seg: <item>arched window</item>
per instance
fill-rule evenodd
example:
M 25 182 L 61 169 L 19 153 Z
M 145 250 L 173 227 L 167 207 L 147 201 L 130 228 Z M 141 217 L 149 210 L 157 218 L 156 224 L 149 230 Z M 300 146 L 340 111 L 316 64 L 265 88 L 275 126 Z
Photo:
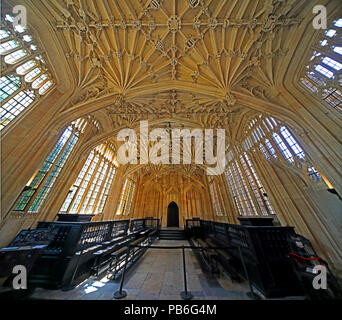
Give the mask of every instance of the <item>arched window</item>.
M 341 44 L 342 22 L 342 18 L 341 18 L 333 22 L 332 26 L 324 33 L 324 38 L 319 40 L 318 44 L 314 48 L 311 53 L 311 57 L 304 71 L 304 75 L 301 77 L 300 81 L 304 88 L 312 93 L 316 94 L 338 111 L 342 113 L 342 97 L 340 72 L 342 68 L 342 49 Z
M 270 159 L 270 156 L 268 152 L 265 148 L 263 144 L 260 144 L 259 147 L 260 151 L 263 153 L 264 157 L 268 160 Z
M 109 190 L 115 175 L 116 169 L 114 149 L 110 143 L 104 143 L 92 150 L 78 175 L 77 179 L 71 187 L 67 196 L 61 208 L 61 212 L 88 214 L 101 214 L 108 196 Z
M 265 139 L 265 142 L 267 149 L 272 157 L 277 158 L 277 155 L 275 150 L 272 145 L 268 139 Z
M 14 119 L 23 111 L 34 101 L 35 97 L 35 93 L 30 90 L 23 90 L 14 95 L 11 95 L 12 98 L 8 99 L 5 103 L 1 105 L 0 110 L 0 130 L 5 127 L 8 123 Z M 7 90 L 8 86 L 7 87 L 2 90 Z
M 49 193 L 64 165 L 75 146 L 79 138 L 80 133 L 83 131 L 87 123 L 85 120 L 78 119 L 66 128 L 55 146 L 39 170 L 28 182 L 25 187 L 14 208 L 14 211 L 25 211 L 34 213 L 39 211 Z
M 233 199 L 236 206 L 238 210 L 240 215 L 246 215 L 250 216 L 254 215 L 258 215 L 256 209 L 255 204 L 250 194 L 250 192 L 245 181 L 238 163 L 235 159 L 229 166 L 226 171 L 226 176 L 228 184 L 232 193 Z
M 285 144 L 282 139 L 277 133 L 273 133 L 273 138 L 275 142 L 276 143 L 278 148 L 282 153 L 285 159 L 292 163 L 294 162 L 293 158 L 291 153 Z
M 244 160 L 242 156 L 241 157 L 241 163 L 242 163 L 251 186 L 255 194 L 256 198 L 258 201 L 259 207 L 262 212 L 263 215 L 274 214 L 275 214 L 275 212 L 268 198 L 265 190 L 253 165 L 247 153 L 244 153 L 244 157 L 248 166 L 246 165 Z M 248 172 L 251 171 L 252 175 Z M 254 182 L 253 180 L 254 177 Z
M 0 78 L 0 87 L 1 101 L 3 100 L 17 91 L 21 86 L 21 82 L 19 77 L 12 75 L 7 75 L 9 76 L 4 76 Z
M 0 45 L 0 55 L 4 62 L 1 67 L 1 74 L 3 75 L 0 80 L 1 95 L 0 98 L 0 131 L 18 116 L 28 107 L 53 88 L 55 83 L 42 56 L 41 50 L 38 50 L 38 46 L 31 35 L 28 30 L 19 25 L 13 27 L 13 18 L 11 15 L 7 14 L 2 17 L 2 23 L 0 31 L 0 40 L 4 40 Z
M 297 142 L 289 131 L 285 126 L 283 126 L 280 128 L 280 132 L 283 137 L 286 141 L 288 145 L 289 145 L 293 152 L 298 158 L 303 159 L 305 158 L 305 155 L 303 149 L 299 146 L 298 142 Z
M 318 172 L 314 167 L 306 156 L 304 151 L 289 129 L 284 125 L 283 125 L 277 120 L 272 117 L 266 117 L 263 115 L 259 116 L 257 120 L 254 119 L 249 122 L 251 123 L 246 131 L 247 138 L 244 140 L 247 141 L 250 136 L 252 136 L 254 128 L 260 129 L 260 135 L 261 139 L 257 143 L 252 141 L 252 144 L 257 146 L 267 161 L 273 158 L 281 160 L 284 159 L 292 165 L 295 165 L 295 160 L 299 160 L 307 162 L 309 164 L 308 169 L 308 175 L 316 180 L 322 178 Z

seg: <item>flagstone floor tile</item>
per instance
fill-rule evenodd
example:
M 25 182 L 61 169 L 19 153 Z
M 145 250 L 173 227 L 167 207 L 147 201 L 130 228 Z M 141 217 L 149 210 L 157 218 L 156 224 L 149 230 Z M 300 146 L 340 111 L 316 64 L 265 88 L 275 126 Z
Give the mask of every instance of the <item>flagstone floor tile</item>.
M 123 289 L 128 294 L 123 300 L 181 300 L 180 294 L 184 289 L 183 261 L 181 249 L 149 249 L 144 254 L 136 263 L 136 264 L 127 270 L 124 281 Z M 247 294 L 250 290 L 247 281 L 239 283 L 231 281 L 227 276 L 223 275 L 216 277 L 203 272 L 192 250 L 186 248 L 185 252 L 187 284 L 188 289 L 194 296 L 193 300 L 249 300 Z M 74 289 L 69 291 L 37 289 L 32 296 L 33 299 L 54 299 L 87 300 L 115 300 L 113 297 L 114 293 L 119 290 L 121 279 L 121 275 L 117 279 L 109 280 L 104 276 L 98 278 L 91 277 Z M 184 240 L 158 240 L 153 244 L 160 246 L 177 246 L 188 245 L 188 242 Z

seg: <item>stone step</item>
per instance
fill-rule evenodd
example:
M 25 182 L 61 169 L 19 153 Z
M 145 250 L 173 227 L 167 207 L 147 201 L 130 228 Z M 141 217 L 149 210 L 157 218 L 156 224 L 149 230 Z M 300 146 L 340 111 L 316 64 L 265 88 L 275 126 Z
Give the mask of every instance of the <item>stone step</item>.
M 185 233 L 183 229 L 161 229 L 159 233 L 159 238 L 163 240 L 185 240 Z

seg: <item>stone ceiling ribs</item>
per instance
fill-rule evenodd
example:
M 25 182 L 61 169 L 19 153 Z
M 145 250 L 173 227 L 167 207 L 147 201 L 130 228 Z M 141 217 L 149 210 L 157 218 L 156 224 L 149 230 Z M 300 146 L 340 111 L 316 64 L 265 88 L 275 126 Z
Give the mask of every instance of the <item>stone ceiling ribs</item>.
M 31 2 L 41 12 L 48 12 L 52 19 L 51 23 L 62 45 L 69 66 L 74 72 L 76 87 L 73 95 L 60 112 L 60 117 L 66 119 L 91 114 L 102 124 L 102 136 L 109 135 L 120 127 L 135 126 L 141 120 L 162 121 L 167 118 L 174 124 L 183 119 L 195 123 L 202 128 L 226 128 L 228 140 L 240 137 L 239 131 L 247 113 L 275 111 L 280 114 L 286 114 L 288 106 L 282 105 L 276 89 L 282 82 L 282 74 L 277 70 L 283 65 L 288 53 L 291 34 L 301 21 L 301 12 L 309 0 L 230 0 L 130 0 L 120 1 L 98 0 L 48 0 Z

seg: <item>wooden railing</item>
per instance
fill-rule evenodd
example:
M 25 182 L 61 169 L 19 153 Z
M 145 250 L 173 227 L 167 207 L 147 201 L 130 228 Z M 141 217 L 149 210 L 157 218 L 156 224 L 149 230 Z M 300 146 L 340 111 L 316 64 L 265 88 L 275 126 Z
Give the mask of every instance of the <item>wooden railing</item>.
M 39 222 L 36 229 L 22 230 L 11 243 L 21 243 L 31 235 L 31 242 L 26 240 L 25 245 L 33 247 L 41 240 L 41 234 L 52 233 L 48 230 L 54 230 L 54 232 L 45 246 L 41 256 L 34 265 L 30 277 L 30 282 L 37 286 L 44 286 L 58 288 L 71 288 L 77 283 L 77 279 L 91 275 L 94 269 L 98 272 L 98 266 L 105 266 L 110 263 L 113 254 L 118 250 L 138 240 L 145 240 L 151 241 L 157 237 L 159 226 L 159 219 L 147 218 L 149 219 L 120 220 L 96 222 L 56 221 L 48 222 Z M 14 257 L 17 253 L 13 249 L 10 253 L 6 253 L 7 257 L 1 256 L 5 259 L 0 259 L 0 268 L 2 268 L 1 262 L 5 264 L 11 253 Z

